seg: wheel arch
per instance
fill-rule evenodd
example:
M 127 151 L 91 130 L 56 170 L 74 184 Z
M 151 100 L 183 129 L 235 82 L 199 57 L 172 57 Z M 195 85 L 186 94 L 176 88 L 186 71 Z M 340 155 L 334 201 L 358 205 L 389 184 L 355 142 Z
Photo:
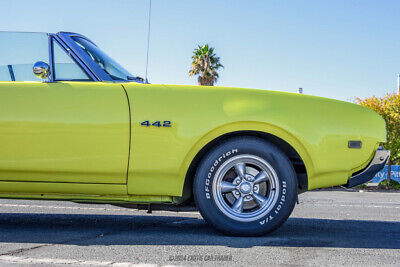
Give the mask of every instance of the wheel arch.
M 199 164 L 206 154 L 216 145 L 220 142 L 234 137 L 243 136 L 252 136 L 261 138 L 274 144 L 284 152 L 292 163 L 296 173 L 299 187 L 297 192 L 302 193 L 308 190 L 308 179 L 312 170 L 312 165 L 308 154 L 301 143 L 287 133 L 284 133 L 278 136 L 276 128 L 274 131 L 267 131 L 258 129 L 244 130 L 237 129 L 239 130 L 230 131 L 223 133 L 209 140 L 197 150 L 197 153 L 192 158 L 186 172 L 182 196 L 178 202 L 184 202 L 193 198 L 192 186 L 196 171 Z M 289 138 L 282 137 L 284 135 Z M 289 141 L 285 140 L 292 139 Z

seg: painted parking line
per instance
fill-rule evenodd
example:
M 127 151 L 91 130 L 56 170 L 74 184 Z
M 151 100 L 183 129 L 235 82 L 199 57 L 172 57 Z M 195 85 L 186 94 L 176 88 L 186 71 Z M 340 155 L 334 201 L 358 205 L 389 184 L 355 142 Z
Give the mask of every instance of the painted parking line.
M 43 208 L 58 209 L 62 209 L 81 210 L 91 210 L 106 211 L 104 210 L 113 211 L 128 211 L 129 209 L 109 208 L 102 208 L 86 207 L 82 207 L 62 206 L 57 206 L 39 205 L 19 204 L 0 204 L 0 207 L 10 207 L 29 208 Z
M 0 256 L 0 262 L 6 263 L 21 264 L 25 264 L 30 265 L 34 264 L 57 265 L 61 265 L 84 266 L 101 266 L 124 267 L 151 267 L 158 266 L 154 264 L 136 263 L 122 262 L 100 261 L 93 261 L 89 260 L 87 261 L 83 260 L 67 259 L 63 259 L 41 258 L 23 257 L 3 255 L 4 256 Z
M 122 211 L 126 212 L 133 211 L 139 211 L 135 209 L 123 208 L 111 208 L 103 207 L 105 208 L 86 207 L 66 206 L 56 206 L 40 205 L 20 204 L 0 204 L 0 207 L 8 207 L 23 208 L 27 208 L 32 209 L 30 208 L 47 209 L 59 209 L 66 210 L 64 209 L 75 210 L 81 210 L 102 211 Z M 155 212 L 160 213 L 176 213 L 178 212 L 170 211 L 158 211 L 158 210 Z M 185 212 L 187 211 L 183 212 L 186 214 L 199 215 L 199 213 L 197 212 Z
M 325 204 L 317 203 L 300 203 L 304 205 L 316 206 L 320 206 L 339 207 L 348 207 L 367 208 L 386 208 L 391 209 L 395 208 L 396 209 L 400 209 L 400 203 L 393 203 L 393 205 L 371 205 L 353 204 L 339 204 L 329 203 Z
M 19 204 L 0 204 L 0 207 L 30 208 L 29 209 L 35 208 L 40 209 L 55 209 L 66 210 L 64 209 L 73 210 L 79 210 L 102 211 L 121 211 L 128 212 L 131 210 L 127 208 L 110 208 L 106 207 L 102 208 L 96 207 L 87 207 L 65 206 L 55 206 L 41 205 Z M 318 203 L 300 202 L 300 206 L 306 205 L 313 206 L 319 206 L 340 207 L 344 207 L 367 208 L 375 208 L 400 209 L 400 203 L 393 203 L 393 205 L 374 205 L 352 204 L 346 204 L 324 203 Z M 155 211 L 158 213 L 177 213 L 172 211 Z M 185 214 L 189 214 L 198 215 L 198 212 L 184 212 Z M 132 209 L 136 212 L 138 210 Z

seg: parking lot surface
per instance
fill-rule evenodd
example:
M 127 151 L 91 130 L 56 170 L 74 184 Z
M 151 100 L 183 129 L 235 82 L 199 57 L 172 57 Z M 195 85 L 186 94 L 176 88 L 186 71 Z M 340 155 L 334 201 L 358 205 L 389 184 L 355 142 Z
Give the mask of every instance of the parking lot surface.
M 205 223 L 197 212 L 183 213 L 155 211 L 150 215 L 143 211 L 137 211 L 106 205 L 92 205 L 50 201 L 0 200 L 0 265 L 27 265 L 47 266 L 51 265 L 93 266 L 184 265 L 264 265 L 268 264 L 281 265 L 400 265 L 400 193 L 331 191 L 314 191 L 300 195 L 300 202 L 287 222 L 275 232 L 263 237 L 247 238 L 229 237 L 216 232 Z

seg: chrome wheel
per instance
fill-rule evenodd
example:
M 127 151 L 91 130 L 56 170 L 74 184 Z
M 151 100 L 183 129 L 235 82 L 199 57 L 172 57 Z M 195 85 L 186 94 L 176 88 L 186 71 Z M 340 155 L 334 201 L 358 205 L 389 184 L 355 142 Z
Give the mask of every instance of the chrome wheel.
M 224 162 L 216 172 L 212 187 L 214 200 L 219 209 L 227 216 L 238 221 L 248 222 L 260 219 L 270 211 L 276 203 L 279 195 L 279 179 L 273 167 L 268 162 L 261 158 L 253 155 L 239 155 Z

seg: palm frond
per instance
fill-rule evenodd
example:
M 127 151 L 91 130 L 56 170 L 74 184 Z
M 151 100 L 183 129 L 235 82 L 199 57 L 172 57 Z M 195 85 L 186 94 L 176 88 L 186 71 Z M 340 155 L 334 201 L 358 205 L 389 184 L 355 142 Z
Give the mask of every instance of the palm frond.
M 209 43 L 204 45 L 198 45 L 196 49 L 193 50 L 191 68 L 189 71 L 189 77 L 199 75 L 198 80 L 199 85 L 214 85 L 217 81 L 219 77 L 217 70 L 224 67 L 220 62 L 220 58 L 216 56 L 214 48 L 209 46 Z

